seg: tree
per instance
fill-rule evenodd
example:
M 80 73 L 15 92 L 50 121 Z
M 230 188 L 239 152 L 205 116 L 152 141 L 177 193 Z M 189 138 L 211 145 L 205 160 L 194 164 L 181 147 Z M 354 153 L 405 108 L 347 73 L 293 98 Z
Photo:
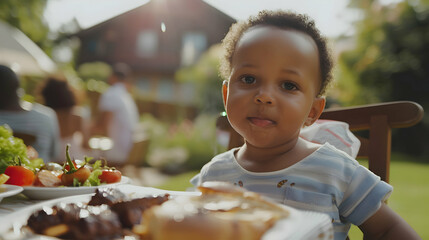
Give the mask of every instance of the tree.
M 393 5 L 383 6 L 375 0 L 352 0 L 350 7 L 360 8 L 363 13 L 363 18 L 357 24 L 356 48 L 340 55 L 339 79 L 341 79 L 339 86 L 355 85 L 355 89 L 348 96 L 352 96 L 346 104 L 367 103 L 386 101 L 411 100 L 419 103 L 427 110 L 429 106 L 429 7 L 428 1 L 404 1 Z M 396 131 L 394 139 L 400 139 L 392 143 L 395 149 L 419 155 L 429 153 L 426 149 L 428 143 L 429 125 L 427 116 L 420 124 L 406 131 Z M 413 139 L 421 139 L 421 141 L 407 141 L 402 139 Z M 342 91 L 347 94 L 348 90 L 343 88 Z
M 196 64 L 186 68 L 179 69 L 176 73 L 176 80 L 183 82 L 192 82 L 196 87 L 196 98 L 194 102 L 196 102 L 198 107 L 201 112 L 218 114 L 224 110 L 221 90 L 222 86 L 222 80 L 219 75 L 218 69 L 219 65 L 219 59 L 222 52 L 220 45 L 215 45 L 203 54 Z
M 49 29 L 47 25 L 43 20 L 43 14 L 48 0 L 28 0 L 24 1 L 8 0 L 0 0 L 0 19 L 19 29 L 29 37 L 33 41 L 40 47 L 46 51 L 51 49 L 51 43 L 48 38 Z

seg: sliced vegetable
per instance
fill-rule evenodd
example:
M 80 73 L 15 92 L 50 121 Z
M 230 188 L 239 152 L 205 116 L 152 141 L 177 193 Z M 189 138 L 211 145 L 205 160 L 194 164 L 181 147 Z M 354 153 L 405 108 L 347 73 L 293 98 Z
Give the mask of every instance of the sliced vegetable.
M 4 184 L 9 178 L 9 176 L 5 174 L 0 174 L 0 185 Z
M 32 185 L 34 180 L 35 176 L 34 172 L 23 166 L 8 166 L 5 170 L 5 174 L 9 176 L 9 178 L 6 182 L 6 184 L 9 184 L 21 186 L 25 186 Z
M 61 179 L 57 176 L 63 173 L 59 171 L 40 170 L 42 171 L 37 172 L 35 180 L 33 185 L 35 186 L 54 187 L 60 186 L 62 183 Z

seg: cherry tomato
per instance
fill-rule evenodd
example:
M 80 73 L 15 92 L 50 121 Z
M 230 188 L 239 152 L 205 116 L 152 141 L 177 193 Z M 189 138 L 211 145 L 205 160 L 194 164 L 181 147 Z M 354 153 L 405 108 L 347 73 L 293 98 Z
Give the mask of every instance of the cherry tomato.
M 25 186 L 32 185 L 35 177 L 35 175 L 32 171 L 25 167 L 21 166 L 8 166 L 5 171 L 5 174 L 9 176 L 10 177 L 6 183 L 7 184 L 22 186 Z
M 120 171 L 112 169 L 107 169 L 102 171 L 102 172 L 103 173 L 98 176 L 101 182 L 104 183 L 115 183 L 121 181 L 121 177 L 122 175 Z
M 74 171 L 76 172 L 71 172 L 63 173 L 61 176 L 61 181 L 63 185 L 68 186 L 72 186 L 73 184 L 73 179 L 75 178 L 82 184 L 87 180 L 91 173 L 90 169 L 85 166 L 84 166 Z
M 70 165 L 65 165 L 64 167 L 66 171 L 70 171 Z M 78 165 L 77 165 L 75 160 L 72 161 L 72 162 L 75 168 L 77 169 L 78 167 Z

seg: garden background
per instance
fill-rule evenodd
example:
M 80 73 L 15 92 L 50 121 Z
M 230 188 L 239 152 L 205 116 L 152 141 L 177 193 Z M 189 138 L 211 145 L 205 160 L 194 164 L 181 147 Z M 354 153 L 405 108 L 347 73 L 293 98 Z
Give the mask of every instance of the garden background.
M 388 204 L 406 219 L 417 231 L 423 239 L 429 239 L 429 229 L 425 226 L 427 211 L 426 203 L 429 199 L 428 177 L 429 173 L 429 118 L 427 112 L 429 108 L 429 0 L 399 1 L 385 6 L 374 0 L 351 0 L 348 6 L 360 12 L 360 18 L 355 24 L 354 36 L 341 36 L 335 39 L 330 39 L 333 45 L 340 42 L 348 42 L 348 47 L 336 55 L 335 81 L 328 92 L 328 103 L 332 106 L 351 106 L 363 104 L 403 100 L 414 101 L 422 105 L 426 112 L 422 121 L 411 128 L 393 130 L 392 135 L 392 149 L 391 182 L 395 190 Z M 219 46 L 212 46 L 200 59 L 196 64 L 176 71 L 176 76 L 179 81 L 189 81 L 196 85 L 196 101 L 197 117 L 189 120 L 179 115 L 176 119 L 165 121 L 158 119 L 146 113 L 140 117 L 150 138 L 150 143 L 145 162 L 140 165 L 157 169 L 169 178 L 157 187 L 173 190 L 184 190 L 190 186 L 188 182 L 200 167 L 225 148 L 219 141 L 215 126 L 218 114 L 223 111 L 220 88 L 222 82 L 217 73 L 218 57 L 221 52 Z M 51 57 L 62 40 L 70 33 L 66 26 L 52 33 L 42 16 L 47 0 L 29 0 L 25 1 L 3 0 L 0 3 L 0 19 L 21 30 Z M 89 63 L 76 67 L 73 58 L 68 62 L 62 62 L 57 64 L 67 76 L 70 83 L 87 99 L 81 105 L 90 105 L 90 94 L 103 92 L 107 86 L 105 80 L 110 70 L 107 64 L 98 62 Z M 24 99 L 30 101 L 38 101 L 37 89 L 40 77 L 24 76 L 22 80 L 22 86 L 26 93 Z M 361 238 L 358 232 L 354 229 L 351 234 L 352 239 Z

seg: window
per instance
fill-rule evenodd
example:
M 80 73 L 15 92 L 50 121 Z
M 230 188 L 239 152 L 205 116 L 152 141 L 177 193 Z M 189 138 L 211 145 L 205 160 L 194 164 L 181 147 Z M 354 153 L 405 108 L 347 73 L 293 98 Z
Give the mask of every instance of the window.
M 155 55 L 157 51 L 158 47 L 158 36 L 155 30 L 146 30 L 141 32 L 140 32 L 137 37 L 137 55 L 144 58 L 151 57 Z
M 198 59 L 202 53 L 206 50 L 207 44 L 206 36 L 202 33 L 196 32 L 188 32 L 183 35 L 182 40 L 182 45 L 181 62 L 183 66 L 188 66 L 194 64 Z
M 92 40 L 88 40 L 86 47 L 87 45 L 87 49 L 86 50 L 91 53 L 95 53 L 97 48 L 97 41 L 94 39 L 90 39 Z
M 175 100 L 174 91 L 174 84 L 173 80 L 169 79 L 161 79 L 158 84 L 158 95 L 157 99 L 160 101 L 167 102 L 171 102 Z
M 144 96 L 150 96 L 152 91 L 152 82 L 149 78 L 141 77 L 136 81 L 136 85 L 138 90 L 138 94 Z

